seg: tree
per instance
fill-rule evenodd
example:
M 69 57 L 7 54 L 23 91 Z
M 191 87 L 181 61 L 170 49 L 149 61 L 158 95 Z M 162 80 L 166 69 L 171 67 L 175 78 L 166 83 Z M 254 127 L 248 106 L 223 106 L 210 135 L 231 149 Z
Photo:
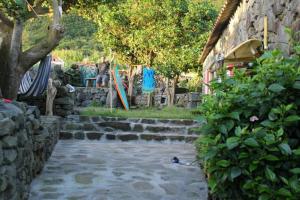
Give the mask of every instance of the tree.
M 52 55 L 58 56 L 64 60 L 65 66 L 69 66 L 74 63 L 80 62 L 84 60 L 95 62 L 99 61 L 101 55 L 102 49 L 95 37 L 98 29 L 97 25 L 93 22 L 82 17 L 77 15 L 72 9 L 62 16 L 61 24 L 62 24 L 65 30 L 64 37 L 60 42 L 58 46 L 53 50 Z M 47 33 L 43 32 L 46 30 L 49 23 L 49 16 L 41 16 L 41 17 L 32 19 L 27 21 L 24 29 L 23 38 L 23 48 L 26 49 L 43 40 Z
M 133 65 L 140 64 L 156 67 L 157 70 L 167 77 L 173 79 L 181 73 L 198 65 L 197 60 L 201 50 L 204 45 L 208 35 L 208 31 L 212 26 L 217 14 L 215 9 L 210 3 L 200 0 L 164 0 L 166 1 L 154 0 L 149 1 L 141 0 L 125 0 L 106 5 L 95 5 L 95 13 L 88 9 L 84 14 L 94 20 L 99 26 L 98 38 L 104 48 L 111 49 L 115 52 L 118 62 L 126 63 L 131 71 Z M 129 89 L 133 86 L 130 84 Z M 128 80 L 132 80 L 130 76 Z M 169 102 L 172 104 L 173 100 Z
M 5 98 L 16 99 L 20 83 L 23 76 L 32 66 L 48 54 L 53 49 L 58 45 L 63 36 L 64 30 L 60 23 L 61 15 L 59 7 L 63 1 L 53 0 L 49 1 L 45 0 L 16 0 L 14 1 L 0 0 L 0 87 Z M 45 31 L 47 32 L 47 36 L 41 41 L 23 52 L 22 39 L 24 24 L 28 20 L 38 16 L 35 15 L 42 15 L 48 13 L 52 13 L 52 19 L 50 24 Z M 30 3 L 31 7 L 26 3 Z

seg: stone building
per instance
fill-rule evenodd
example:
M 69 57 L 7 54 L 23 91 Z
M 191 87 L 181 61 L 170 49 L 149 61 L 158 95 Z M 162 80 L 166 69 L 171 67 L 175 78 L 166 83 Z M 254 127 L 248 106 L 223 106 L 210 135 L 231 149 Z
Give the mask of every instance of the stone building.
M 248 62 L 261 54 L 261 50 L 266 49 L 270 50 L 278 48 L 282 50 L 287 55 L 291 53 L 291 49 L 289 43 L 290 37 L 285 31 L 286 28 L 290 28 L 294 32 L 300 31 L 300 0 L 226 0 L 224 7 L 220 13 L 210 37 L 208 40 L 200 58 L 200 62 L 203 66 L 203 78 L 204 82 L 203 93 L 209 93 L 209 89 L 207 85 L 216 75 L 217 69 L 222 66 L 227 66 L 231 63 L 225 61 L 227 59 L 236 64 L 236 63 L 246 61 Z M 242 55 L 238 55 L 238 50 L 242 50 Z M 233 55 L 236 60 L 232 60 Z M 244 54 L 244 58 L 240 57 Z

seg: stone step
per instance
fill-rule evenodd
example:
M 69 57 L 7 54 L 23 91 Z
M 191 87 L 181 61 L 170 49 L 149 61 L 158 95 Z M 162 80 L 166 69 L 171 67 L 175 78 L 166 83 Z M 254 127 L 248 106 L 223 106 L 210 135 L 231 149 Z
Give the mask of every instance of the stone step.
M 106 121 L 108 122 L 88 123 L 82 123 L 70 122 L 66 123 L 62 126 L 62 130 L 70 130 L 91 131 L 101 131 L 112 132 L 116 131 L 129 132 L 136 132 L 143 133 L 141 132 L 152 133 L 168 133 L 189 134 L 198 134 L 194 131 L 197 126 L 179 126 L 171 125 L 173 126 L 167 125 L 169 126 L 158 124 L 148 124 L 136 123 L 124 122 L 120 122 Z
M 112 132 L 90 131 L 80 131 L 76 130 L 78 131 L 60 131 L 60 139 L 63 140 L 73 139 L 82 140 L 86 139 L 91 140 L 108 140 L 129 141 L 135 141 L 139 140 L 150 141 L 180 141 L 190 143 L 194 142 L 198 137 L 198 135 L 194 135 L 170 134 L 162 134 L 154 133 L 156 134 L 148 133 L 136 133 L 120 132 L 116 133 Z
M 198 122 L 194 120 L 182 119 L 147 119 L 133 118 L 115 117 L 95 116 L 72 115 L 71 115 L 70 115 L 66 117 L 66 121 L 83 123 L 82 122 L 92 123 L 107 122 L 125 122 L 134 123 L 151 124 L 155 124 L 174 125 L 189 126 L 198 125 Z

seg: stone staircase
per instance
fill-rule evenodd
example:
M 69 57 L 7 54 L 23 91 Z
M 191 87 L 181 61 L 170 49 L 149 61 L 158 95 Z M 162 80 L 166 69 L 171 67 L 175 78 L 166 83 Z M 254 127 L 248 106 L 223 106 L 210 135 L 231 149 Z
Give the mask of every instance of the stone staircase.
M 82 140 L 86 139 L 93 140 L 108 140 L 131 141 L 143 140 L 144 141 L 178 141 L 190 143 L 194 141 L 198 138 L 198 134 L 194 129 L 200 126 L 196 121 L 190 120 L 177 120 L 171 119 L 167 120 L 163 119 L 139 119 L 115 117 L 107 117 L 93 116 L 95 117 L 76 115 L 70 115 L 65 118 L 60 131 L 60 139 L 66 140 L 67 139 L 75 139 Z

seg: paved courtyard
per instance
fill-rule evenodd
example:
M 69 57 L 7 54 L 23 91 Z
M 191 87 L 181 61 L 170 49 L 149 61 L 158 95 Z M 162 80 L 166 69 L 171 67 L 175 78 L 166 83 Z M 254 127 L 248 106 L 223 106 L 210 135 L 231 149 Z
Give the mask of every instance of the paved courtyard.
M 189 166 L 174 164 L 171 163 L 171 159 L 176 156 L 184 162 L 192 162 L 195 158 L 195 152 L 192 144 L 176 143 L 178 144 L 156 143 L 137 143 L 121 142 L 105 142 L 82 140 L 61 140 L 58 143 L 51 157 L 44 168 L 43 173 L 32 182 L 31 187 L 30 200 L 58 199 L 67 200 L 158 200 L 201 200 L 207 199 L 207 187 L 202 173 L 198 166 Z

